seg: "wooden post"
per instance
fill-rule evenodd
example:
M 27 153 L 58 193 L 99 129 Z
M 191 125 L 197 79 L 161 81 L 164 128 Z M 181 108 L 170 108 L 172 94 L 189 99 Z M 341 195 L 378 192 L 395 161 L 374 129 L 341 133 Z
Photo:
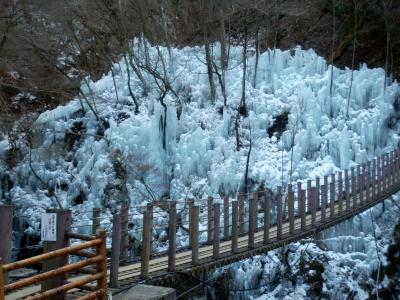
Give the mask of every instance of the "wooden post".
M 6 283 L 5 279 L 5 275 L 6 275 L 3 271 L 3 262 L 1 256 L 0 259 L 0 300 L 4 300 L 5 298 L 5 294 L 4 287 Z
M 232 201 L 232 233 L 231 250 L 233 254 L 236 253 L 237 253 L 238 241 L 238 202 L 239 201 L 236 200 Z
M 316 178 L 316 210 L 319 210 L 321 206 L 321 203 L 320 198 L 321 200 L 320 191 L 321 191 L 320 186 L 320 178 L 318 175 Z
M 151 221 L 152 213 L 148 210 L 144 211 L 143 222 L 142 242 L 141 255 L 141 277 L 145 279 L 148 278 L 149 274 L 149 263 L 151 251 L 151 232 L 152 230 L 151 225 Z
M 351 167 L 351 193 L 352 203 L 351 208 L 349 205 L 349 209 L 357 206 L 357 198 L 356 185 L 355 168 L 353 167 Z
M 376 179 L 377 165 L 377 161 L 375 157 L 372 162 L 371 182 L 371 201 L 374 201 L 376 196 L 377 189 L 376 188 Z
M 255 232 L 256 228 L 256 222 L 257 222 L 256 218 L 257 200 L 256 196 L 254 197 L 255 192 L 250 200 L 249 209 L 249 224 L 248 243 L 248 247 L 251 249 L 253 249 L 255 244 L 254 239 Z
M 334 172 L 331 176 L 330 189 L 330 218 L 333 219 L 335 214 L 335 210 L 334 212 L 335 206 L 335 176 Z
M 301 230 L 305 230 L 306 226 L 306 206 L 305 202 L 306 196 L 306 191 L 302 189 L 300 195 L 301 195 L 300 200 L 300 210 L 301 226 Z
M 45 241 L 43 249 L 44 253 L 47 253 L 59 249 L 64 248 L 69 246 L 69 241 L 65 233 L 70 230 L 71 222 L 71 210 L 47 209 L 46 213 L 56 213 L 56 241 Z M 54 277 L 50 279 L 43 281 L 41 285 L 42 291 L 46 291 L 52 289 L 62 286 L 67 279 L 66 274 L 62 274 Z M 46 272 L 63 266 L 68 263 L 68 255 L 62 257 L 58 257 L 48 260 L 44 261 L 43 266 L 43 271 Z M 61 293 L 52 298 L 56 300 L 65 299 L 65 293 Z
M 269 239 L 270 221 L 270 216 L 271 204 L 271 200 L 272 196 L 271 191 L 267 191 L 264 200 L 264 225 L 263 240 L 264 244 L 268 244 L 269 243 Z
M 325 222 L 326 218 L 326 212 L 327 194 L 327 185 L 325 184 L 321 186 L 321 191 L 322 197 L 321 195 L 322 200 L 321 207 L 321 223 Z
M 289 232 L 290 234 L 294 234 L 294 194 L 290 186 L 289 188 L 288 186 L 288 208 L 289 226 Z
M 193 228 L 197 226 L 199 224 L 194 223 L 193 217 L 194 209 L 194 199 L 190 199 L 188 200 L 189 212 L 189 218 L 188 222 L 189 226 L 189 249 L 192 249 L 193 236 L 192 234 Z
M 387 154 L 383 154 L 382 160 L 383 178 L 383 188 L 382 192 L 385 193 L 386 193 L 387 189 L 387 158 Z
M 399 180 L 400 159 L 399 156 L 400 152 L 400 148 L 397 148 L 395 151 L 395 164 L 394 171 L 395 177 L 394 175 L 395 181 L 396 188 L 398 186 L 400 181 Z
M 309 180 L 307 180 L 307 205 L 306 212 L 309 213 L 311 212 L 311 188 L 312 182 L 309 178 Z
M 214 227 L 213 246 L 213 257 L 214 259 L 218 259 L 219 257 L 220 237 L 219 231 L 220 227 L 220 204 L 218 203 L 214 203 L 214 208 L 213 206 L 214 214 L 214 224 L 213 229 Z
M 153 247 L 153 243 L 152 232 L 153 225 L 154 209 L 154 205 L 151 203 L 147 203 L 146 208 L 146 209 L 149 213 L 150 221 L 150 229 L 151 227 L 150 236 L 150 255 L 151 257 Z
M 259 194 L 258 192 L 254 192 L 252 195 L 255 200 L 255 205 L 254 212 L 255 212 L 254 216 L 255 220 L 254 225 L 254 231 L 257 232 L 258 230 L 258 213 L 259 199 Z
M 380 158 L 380 196 L 384 194 L 385 190 L 385 176 L 384 169 L 385 171 L 384 164 L 384 156 L 383 154 Z
M 394 187 L 394 166 L 395 164 L 394 151 L 391 151 L 390 154 L 390 189 L 392 190 Z
M 96 254 L 101 256 L 105 258 L 104 259 L 96 264 L 96 272 L 98 273 L 102 273 L 103 276 L 99 279 L 97 281 L 97 290 L 103 290 L 102 294 L 98 295 L 97 299 L 100 300 L 107 300 L 108 298 L 107 273 L 107 259 L 106 240 L 107 234 L 105 230 L 99 230 L 97 234 L 97 237 L 102 240 L 102 243 L 97 246 L 96 249 Z
M 378 158 L 374 158 L 374 169 L 373 180 L 372 182 L 374 186 L 373 191 L 374 189 L 374 201 L 379 195 L 379 185 L 380 187 L 379 180 L 379 163 Z
M 93 208 L 93 213 L 92 230 L 92 234 L 96 236 L 98 229 L 99 231 L 100 225 L 101 209 L 99 208 Z
M 341 171 L 339 171 L 338 176 L 338 199 L 339 215 L 342 215 L 343 211 L 343 203 L 344 199 L 343 194 L 343 175 Z
M 13 218 L 14 206 L 8 205 L 1 205 L 0 208 L 0 258 L 4 264 L 10 263 L 11 255 L 11 245 L 13 229 L 12 227 L 13 223 Z M 5 273 L 3 277 L 5 285 L 8 281 L 8 277 Z M 2 271 L 0 268 L 0 274 Z
M 168 253 L 168 271 L 170 272 L 175 271 L 176 253 L 176 228 L 177 220 L 176 209 L 176 205 L 175 201 L 170 203 L 169 212 L 169 229 L 168 238 L 169 242 Z
M 228 240 L 229 238 L 229 196 L 225 195 L 223 199 L 224 211 L 224 240 Z
M 311 187 L 310 193 L 311 205 L 311 224 L 314 225 L 315 225 L 316 221 L 316 210 L 317 202 L 316 204 L 317 199 L 316 194 L 316 187 Z
M 192 252 L 192 265 L 196 265 L 198 264 L 199 252 L 199 215 L 200 209 L 199 211 L 199 206 L 194 206 L 192 209 L 192 215 L 191 213 L 192 223 L 193 225 L 191 229 L 192 242 L 191 246 Z
M 128 258 L 129 237 L 128 232 L 128 222 L 129 208 L 128 204 L 122 204 L 121 209 L 120 221 L 121 229 L 121 242 L 120 250 L 121 252 L 120 257 L 120 261 L 123 262 L 127 262 Z
M 278 240 L 282 238 L 282 187 L 280 186 L 278 186 L 277 191 L 277 197 L 276 195 L 277 203 L 277 238 Z
M 302 184 L 301 182 L 297 182 L 297 216 L 300 216 L 300 200 L 301 196 Z
M 359 177 L 360 179 L 360 188 L 359 192 L 360 196 L 359 195 L 360 202 L 360 206 L 363 206 L 365 201 L 364 197 L 365 183 L 365 164 L 362 164 L 361 168 L 362 172 Z
M 365 181 L 366 189 L 366 199 L 365 199 L 368 204 L 371 200 L 371 184 L 370 186 L 371 180 L 371 161 L 368 161 L 366 165 L 366 174 L 365 178 L 366 182 Z
M 239 209 L 239 234 L 242 235 L 244 234 L 245 230 L 244 213 L 245 209 L 244 208 L 244 195 L 240 193 L 238 201 Z
M 208 222 L 207 229 L 207 239 L 210 244 L 213 239 L 213 224 L 214 226 L 213 217 L 213 197 L 209 196 L 207 200 L 208 215 L 207 222 Z
M 346 211 L 349 212 L 350 210 L 350 186 L 349 173 L 347 168 L 345 171 L 345 181 L 344 185 L 345 191 L 344 193 L 346 206 Z
M 111 257 L 110 276 L 110 287 L 115 288 L 119 287 L 118 286 L 118 280 L 119 266 L 121 250 L 121 237 L 122 239 L 121 230 L 121 215 L 117 213 L 113 215 L 112 239 Z
M 394 184 L 396 188 L 399 184 L 399 148 L 397 148 L 394 152 Z

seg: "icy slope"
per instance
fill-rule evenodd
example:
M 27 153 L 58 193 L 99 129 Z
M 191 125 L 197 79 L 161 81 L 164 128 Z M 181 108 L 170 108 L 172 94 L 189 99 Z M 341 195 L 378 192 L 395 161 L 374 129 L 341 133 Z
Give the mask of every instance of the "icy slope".
M 204 61 L 204 48 L 167 49 L 149 46 L 150 62 L 161 70 L 158 53 L 162 54 L 167 76 L 177 94 L 168 93 L 164 100 L 167 106 L 167 114 L 158 99 L 161 93 L 153 77 L 144 71 L 150 92 L 147 96 L 142 96 L 142 85 L 134 72 L 130 73 L 133 92 L 140 103 L 140 112 L 135 116 L 127 83 L 127 67 L 123 59 L 113 66 L 114 80 L 111 72 L 95 83 L 88 79 L 81 84 L 87 99 L 100 118 L 99 122 L 82 97 L 76 99 L 64 106 L 42 113 L 38 118 L 33 129 L 35 135 L 31 152 L 31 165 L 37 175 L 33 173 L 29 165 L 29 150 L 25 144 L 18 145 L 26 158 L 9 172 L 14 184 L 10 194 L 11 201 L 31 214 L 33 210 L 39 212 L 50 205 L 55 205 L 55 199 L 45 191 L 37 176 L 54 189 L 55 194 L 65 208 L 74 206 L 76 213 L 98 206 L 112 207 L 128 198 L 132 206 L 164 195 L 173 199 L 193 197 L 200 198 L 222 192 L 234 194 L 243 189 L 245 168 L 250 138 L 252 142 L 249 169 L 250 189 L 254 190 L 261 185 L 274 189 L 278 185 L 319 175 L 329 174 L 335 170 L 348 167 L 393 148 L 398 142 L 398 126 L 395 122 L 397 114 L 394 108 L 400 89 L 397 82 L 390 83 L 384 90 L 384 70 L 362 67 L 354 72 L 353 86 L 350 97 L 349 118 L 346 117 L 351 71 L 333 68 L 333 79 L 331 87 L 331 67 L 313 51 L 297 48 L 291 51 L 270 50 L 260 55 L 255 88 L 251 84 L 255 66 L 254 56 L 249 56 L 246 91 L 248 117 L 241 117 L 238 124 L 241 149 L 237 152 L 234 127 L 241 95 L 242 47 L 231 47 L 228 71 L 226 77 L 228 104 L 221 114 L 224 99 L 219 95 L 216 104 L 210 103 L 207 70 Z M 276 118 L 286 112 L 289 120 L 281 138 L 277 135 L 269 137 L 267 132 Z M 166 118 L 165 148 L 163 144 L 163 119 Z M 133 48 L 140 54 L 141 44 L 136 42 Z M 218 64 L 218 44 L 214 48 L 215 59 Z M 7 150 L 6 142 L 1 142 L 0 149 Z

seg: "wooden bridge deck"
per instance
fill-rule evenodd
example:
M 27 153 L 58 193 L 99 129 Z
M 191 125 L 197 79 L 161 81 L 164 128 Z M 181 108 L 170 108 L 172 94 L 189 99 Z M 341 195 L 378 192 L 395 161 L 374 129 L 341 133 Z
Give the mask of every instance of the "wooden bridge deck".
M 282 235 L 279 240 L 277 236 L 277 225 L 271 226 L 269 233 L 269 239 L 268 243 L 264 244 L 264 233 L 262 229 L 254 233 L 254 248 L 249 248 L 248 234 L 238 237 L 238 248 L 235 254 L 231 252 L 232 244 L 231 240 L 221 241 L 219 253 L 219 258 L 213 259 L 213 245 L 204 245 L 199 248 L 199 259 L 198 264 L 192 265 L 192 250 L 187 250 L 176 254 L 175 263 L 176 271 L 196 274 L 221 266 L 236 262 L 255 255 L 264 253 L 269 250 L 277 248 L 285 244 L 296 241 L 305 237 L 311 236 L 316 232 L 327 228 L 343 221 L 381 202 L 400 190 L 400 180 L 395 179 L 399 172 L 395 172 L 392 177 L 395 184 L 389 189 L 385 189 L 380 193 L 373 195 L 372 194 L 382 183 L 382 181 L 368 187 L 369 197 L 367 197 L 367 193 L 365 189 L 355 197 L 350 197 L 350 210 L 347 212 L 346 202 L 344 198 L 340 201 L 336 201 L 334 207 L 334 217 L 330 218 L 330 207 L 326 206 L 326 218 L 324 222 L 321 222 L 321 210 L 316 211 L 314 224 L 312 224 L 312 214 L 307 212 L 306 219 L 306 227 L 301 230 L 301 217 L 296 217 L 294 221 L 294 230 L 293 235 L 289 233 L 290 224 L 288 220 L 282 224 Z M 130 265 L 122 266 L 119 269 L 118 279 L 120 288 L 141 280 L 141 261 Z M 154 258 L 149 261 L 149 278 L 158 277 L 163 274 L 173 277 L 173 272 L 167 272 L 168 266 L 168 254 L 160 257 Z M 6 296 L 6 299 L 23 299 L 40 291 L 40 285 L 36 285 L 15 292 Z M 68 299 L 74 299 L 85 294 L 78 290 L 72 290 L 68 295 Z M 383 180 L 384 186 L 389 186 L 390 177 Z M 71 282 L 81 277 L 70 278 Z M 360 198 L 365 201 L 360 206 Z M 340 206 L 342 204 L 342 213 L 340 214 Z M 352 207 L 354 203 L 358 203 L 356 207 Z M 372 199 L 367 202 L 366 199 Z

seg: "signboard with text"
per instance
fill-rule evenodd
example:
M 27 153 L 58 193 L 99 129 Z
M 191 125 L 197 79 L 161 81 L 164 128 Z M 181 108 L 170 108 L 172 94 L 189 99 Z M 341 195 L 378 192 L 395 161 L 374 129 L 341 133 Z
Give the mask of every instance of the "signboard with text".
M 56 241 L 56 228 L 57 222 L 56 213 L 44 213 L 46 214 L 42 214 L 41 221 L 41 241 Z

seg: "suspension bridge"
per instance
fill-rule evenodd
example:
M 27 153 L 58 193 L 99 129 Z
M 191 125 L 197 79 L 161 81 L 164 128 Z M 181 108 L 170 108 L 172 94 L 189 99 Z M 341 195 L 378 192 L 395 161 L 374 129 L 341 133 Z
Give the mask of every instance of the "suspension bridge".
M 57 216 L 56 241 L 43 242 L 43 254 L 10 263 L 10 245 L 12 229 L 13 207 L 0 206 L 0 269 L 0 299 L 107 299 L 107 294 L 138 282 L 168 277 L 172 282 L 176 275 L 184 273 L 197 276 L 204 272 L 257 255 L 309 236 L 352 217 L 381 202 L 400 190 L 400 148 L 356 166 L 324 177 L 307 180 L 306 186 L 300 182 L 289 184 L 284 188 L 278 187 L 276 191 L 265 190 L 247 194 L 240 194 L 234 198 L 223 196 L 217 199 L 210 197 L 203 200 L 190 199 L 184 202 L 158 201 L 137 209 L 123 204 L 107 223 L 98 208 L 91 212 L 90 233 L 79 233 L 79 225 L 74 227 L 70 210 L 48 210 Z M 11 276 L 16 270 L 39 264 L 42 268 L 40 272 L 22 279 Z M 130 236 L 133 231 L 139 236 L 135 241 Z

